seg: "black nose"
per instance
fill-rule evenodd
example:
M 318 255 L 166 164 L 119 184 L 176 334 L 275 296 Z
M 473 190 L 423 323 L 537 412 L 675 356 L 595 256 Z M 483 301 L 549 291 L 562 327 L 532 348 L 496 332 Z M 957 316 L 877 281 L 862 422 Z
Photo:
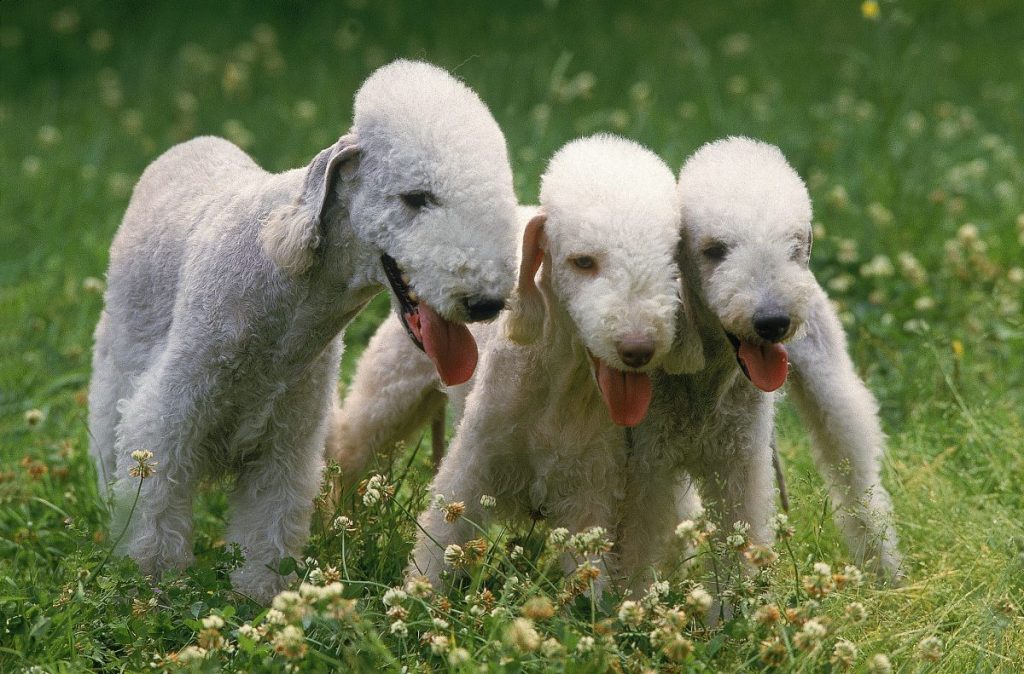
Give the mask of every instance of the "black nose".
M 504 308 L 505 304 L 504 300 L 499 298 L 479 297 L 471 297 L 464 300 L 464 304 L 466 308 L 468 316 L 470 322 L 483 321 L 489 320 L 495 318 L 500 311 Z
M 755 315 L 753 319 L 754 328 L 757 334 L 764 339 L 770 342 L 777 342 L 783 338 L 790 326 L 791 322 L 790 317 L 784 314 L 766 314 L 764 315 Z
M 645 338 L 637 338 L 633 339 L 625 339 L 616 343 L 616 349 L 619 356 L 624 364 L 630 367 L 641 367 L 647 364 L 653 356 L 654 352 L 654 345 L 652 340 Z

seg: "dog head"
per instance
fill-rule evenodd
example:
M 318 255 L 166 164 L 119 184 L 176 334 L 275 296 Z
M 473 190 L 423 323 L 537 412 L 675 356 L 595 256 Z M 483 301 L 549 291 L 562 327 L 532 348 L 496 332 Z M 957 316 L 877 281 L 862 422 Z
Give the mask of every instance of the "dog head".
M 679 241 L 679 204 L 672 172 L 657 156 L 633 142 L 603 135 L 572 141 L 553 157 L 542 179 L 540 212 L 531 219 L 525 230 L 518 291 L 505 331 L 511 340 L 529 344 L 550 328 L 556 314 L 568 315 L 577 339 L 588 353 L 599 389 L 615 423 L 634 426 L 644 418 L 651 395 L 649 371 L 660 363 L 672 345 L 678 304 L 678 268 L 673 258 Z M 540 286 L 535 283 L 536 272 L 543 267 Z
M 393 305 L 414 342 L 430 356 L 446 384 L 458 384 L 470 378 L 477 360 L 476 344 L 463 323 L 493 319 L 503 308 L 514 282 L 516 201 L 504 137 L 489 111 L 475 93 L 441 69 L 421 62 L 397 61 L 374 72 L 356 94 L 352 131 L 316 157 L 309 167 L 301 201 L 310 219 L 271 237 L 270 254 L 284 268 L 301 273 L 313 263 L 325 227 L 350 228 L 356 239 L 377 260 L 371 280 L 391 288 Z
M 784 343 L 800 332 L 806 317 L 808 301 L 816 282 L 808 267 L 812 241 L 811 204 L 805 185 L 777 147 L 738 136 L 710 143 L 699 149 L 683 166 L 679 179 L 683 219 L 683 254 L 681 262 L 699 301 L 715 316 L 732 344 L 744 373 L 757 387 L 769 392 L 783 385 L 789 366 Z

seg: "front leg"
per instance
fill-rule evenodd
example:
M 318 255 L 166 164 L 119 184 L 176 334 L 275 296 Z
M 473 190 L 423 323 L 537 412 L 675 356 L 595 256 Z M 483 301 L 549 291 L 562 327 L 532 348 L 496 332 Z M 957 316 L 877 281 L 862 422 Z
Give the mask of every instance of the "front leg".
M 767 405 L 751 413 L 756 415 L 752 427 L 746 428 L 749 434 L 720 439 L 722 443 L 737 442 L 735 454 L 717 457 L 715 461 L 704 464 L 696 474 L 701 482 L 701 496 L 712 522 L 717 526 L 716 541 L 724 544 L 730 535 L 736 532 L 734 525 L 739 522 L 749 527 L 744 534 L 745 544 L 768 545 L 773 541 L 770 524 L 774 511 L 773 473 L 770 444 L 771 422 L 771 407 Z M 735 565 L 730 556 L 715 562 L 716 578 L 714 592 L 716 600 L 709 617 L 713 622 L 719 618 L 730 619 L 732 611 L 725 595 L 734 582 L 735 574 L 752 574 L 755 568 L 743 558 Z
M 670 539 L 674 527 L 679 521 L 676 504 L 677 496 L 677 476 L 673 470 L 654 461 L 632 461 L 629 467 L 625 497 L 621 505 L 616 541 L 618 574 L 622 576 L 626 587 L 638 594 L 654 580 L 657 567 L 671 546 Z
M 878 416 L 878 404 L 856 372 L 847 350 L 845 336 L 838 318 L 821 292 L 814 300 L 806 336 L 792 344 L 789 349 L 793 370 L 788 390 L 803 422 L 810 432 L 812 456 L 819 471 L 828 484 L 830 495 L 836 507 L 835 519 L 856 561 L 889 580 L 900 581 L 905 573 L 894 526 L 891 499 L 880 479 L 880 465 L 885 449 L 885 438 Z
M 308 539 L 313 500 L 318 492 L 322 474 L 319 444 L 303 456 L 284 461 L 279 457 L 272 456 L 251 465 L 240 476 L 230 499 L 231 510 L 228 540 L 238 545 L 245 557 L 244 565 L 231 573 L 233 588 L 266 605 L 291 580 L 277 572 L 279 564 L 285 557 L 299 558 Z
M 445 552 L 452 544 L 461 546 L 474 537 L 477 530 L 474 525 L 485 526 L 484 513 L 480 500 L 483 495 L 502 497 L 493 491 L 487 459 L 490 441 L 501 441 L 492 435 L 488 437 L 486 427 L 478 418 L 468 417 L 461 427 L 428 490 L 431 502 L 418 519 L 419 532 L 407 572 L 409 576 L 424 575 L 436 587 L 440 587 L 442 573 L 456 569 L 445 560 Z M 445 514 L 433 501 L 439 494 L 446 503 L 463 502 L 465 509 L 461 516 L 453 521 L 448 521 Z

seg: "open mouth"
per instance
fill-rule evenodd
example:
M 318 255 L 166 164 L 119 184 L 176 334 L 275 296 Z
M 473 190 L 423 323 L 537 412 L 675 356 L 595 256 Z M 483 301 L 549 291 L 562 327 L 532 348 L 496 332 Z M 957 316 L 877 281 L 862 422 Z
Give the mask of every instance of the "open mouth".
M 468 380 L 474 372 L 478 357 L 477 347 L 474 338 L 464 324 L 450 321 L 439 314 L 427 303 L 419 298 L 409 287 L 409 280 L 392 257 L 384 253 L 381 257 L 382 266 L 399 306 L 399 316 L 408 335 L 415 345 L 425 352 L 434 364 L 444 384 L 450 386 L 461 384 Z
M 726 335 L 734 349 L 737 361 L 745 376 L 758 388 L 766 392 L 775 391 L 785 383 L 788 373 L 788 354 L 784 345 L 780 343 L 760 342 L 756 343 L 742 340 L 732 333 L 725 331 Z
M 591 359 L 593 371 L 604 402 L 614 423 L 619 426 L 632 427 L 638 425 L 645 418 L 651 401 L 653 388 L 650 376 L 646 373 L 625 371 L 614 368 L 587 351 Z

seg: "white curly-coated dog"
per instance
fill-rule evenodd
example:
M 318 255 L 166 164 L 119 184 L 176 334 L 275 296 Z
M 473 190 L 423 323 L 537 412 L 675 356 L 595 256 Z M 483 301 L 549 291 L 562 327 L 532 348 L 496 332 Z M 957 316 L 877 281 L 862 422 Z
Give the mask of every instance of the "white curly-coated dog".
M 749 495 L 738 485 L 739 502 L 748 501 L 748 510 L 719 515 L 730 530 L 732 516 L 760 522 L 755 534 L 760 541 L 768 539 L 767 520 L 771 512 L 770 451 L 772 395 L 758 390 L 754 384 L 776 389 L 784 377 L 783 347 L 787 350 L 789 376 L 786 388 L 811 436 L 812 457 L 828 485 L 840 528 L 855 559 L 885 578 L 899 580 L 904 573 L 893 526 L 891 502 L 878 473 L 885 446 L 875 400 L 856 373 L 846 347 L 846 338 L 832 304 L 808 271 L 811 206 L 805 187 L 777 149 L 748 139 L 736 138 L 706 146 L 685 166 L 678 185 L 685 208 L 683 263 L 694 291 L 686 296 L 701 332 L 708 369 L 687 377 L 656 376 L 656 414 L 636 432 L 651 448 L 646 459 L 638 459 L 634 501 L 647 511 L 643 526 L 618 533 L 621 568 L 640 577 L 668 547 L 664 543 L 678 517 L 678 503 L 696 504 L 687 470 L 716 482 L 701 490 L 706 497 L 722 499 L 726 482 L 714 479 L 716 471 L 735 465 L 755 478 Z M 362 356 L 341 410 L 335 415 L 327 453 L 341 463 L 350 482 L 358 478 L 372 454 L 412 434 L 444 407 L 446 392 L 426 358 L 399 340 L 400 326 L 390 320 L 381 327 Z M 737 351 L 743 351 L 748 377 L 741 377 Z M 769 333 L 768 339 L 757 333 L 754 314 Z M 382 394 L 372 407 L 367 403 L 378 389 Z M 790 337 L 784 347 L 770 339 Z M 686 354 L 688 367 L 699 361 Z M 782 327 L 783 314 L 791 324 Z
M 464 517 L 450 524 L 441 510 L 433 506 L 419 517 L 421 530 L 408 571 L 438 581 L 446 567 L 444 556 L 447 545 L 464 543 L 492 515 L 481 506 L 482 495 L 495 497 L 497 516 L 519 519 L 541 515 L 553 526 L 576 532 L 599 525 L 613 535 L 623 507 L 627 466 L 623 427 L 634 426 L 644 418 L 652 392 L 649 371 L 663 364 L 675 336 L 680 282 L 674 258 L 679 238 L 678 199 L 671 170 L 655 155 L 631 141 L 609 136 L 598 136 L 571 142 L 553 157 L 542 179 L 540 209 L 525 228 L 518 289 L 511 311 L 493 326 L 481 326 L 491 337 L 480 339 L 482 355 L 453 443 L 430 487 L 430 493 L 465 505 Z M 576 563 L 566 556 L 567 571 Z
M 789 359 L 794 360 L 793 397 L 812 438 L 812 453 L 829 483 L 838 521 L 857 560 L 892 578 L 899 576 L 901 562 L 891 521 L 891 503 L 878 475 L 884 443 L 874 399 L 854 371 L 834 309 L 808 268 L 811 245 L 811 202 L 803 182 L 776 147 L 745 138 L 732 138 L 704 145 L 684 164 L 679 180 L 683 217 L 683 243 L 680 256 L 685 305 L 704 343 L 705 368 L 695 374 L 655 375 L 655 392 L 647 420 L 634 430 L 633 453 L 637 488 L 643 490 L 653 518 L 661 518 L 660 534 L 651 533 L 652 540 L 667 537 L 675 511 L 669 476 L 687 475 L 696 479 L 701 497 L 722 532 L 731 532 L 735 522 L 747 523 L 752 543 L 770 543 L 774 507 L 771 450 L 775 393 L 787 379 Z M 639 571 L 656 560 L 642 556 L 632 560 Z M 645 554 L 657 548 L 636 548 Z
M 334 402 L 343 328 L 383 286 L 391 285 L 393 304 L 416 344 L 425 350 L 442 380 L 454 384 L 469 378 L 478 359 L 475 342 L 463 323 L 495 317 L 511 292 L 515 276 L 515 199 L 504 137 L 487 108 L 472 91 L 439 68 L 420 62 L 397 61 L 374 72 L 356 93 L 352 130 L 302 168 L 271 175 L 228 141 L 206 137 L 175 146 L 151 164 L 140 179 L 111 248 L 105 307 L 96 332 L 90 399 L 91 448 L 102 484 L 113 479 L 114 531 L 128 525 L 123 547 L 148 575 L 191 563 L 192 497 L 201 477 L 231 473 L 238 478 L 232 495 L 228 540 L 240 545 L 247 561 L 231 575 L 235 588 L 267 602 L 285 583 L 273 568 L 284 556 L 299 554 L 307 537 L 312 504 L 320 483 L 327 420 Z M 130 476 L 133 450 L 152 450 L 159 468 L 143 483 L 130 525 L 126 521 L 139 480 Z

